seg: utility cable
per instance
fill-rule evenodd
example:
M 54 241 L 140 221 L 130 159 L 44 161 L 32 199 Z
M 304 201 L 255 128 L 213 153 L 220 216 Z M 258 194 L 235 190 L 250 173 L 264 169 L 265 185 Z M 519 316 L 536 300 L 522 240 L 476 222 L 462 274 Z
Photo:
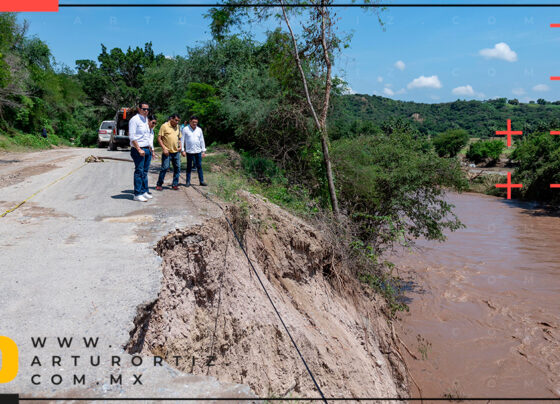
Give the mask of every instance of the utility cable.
M 207 200 L 216 205 L 221 209 L 228 224 L 230 229 L 232 232 L 249 263 L 260 284 L 272 306 L 285 330 L 304 365 L 321 397 L 324 402 L 328 403 L 313 374 L 290 332 L 287 327 L 278 310 L 266 288 L 254 266 L 237 234 L 234 229 L 232 224 L 225 214 L 224 208 L 218 203 L 213 200 L 205 193 L 198 189 L 198 187 L 192 186 L 192 188 L 206 198 Z

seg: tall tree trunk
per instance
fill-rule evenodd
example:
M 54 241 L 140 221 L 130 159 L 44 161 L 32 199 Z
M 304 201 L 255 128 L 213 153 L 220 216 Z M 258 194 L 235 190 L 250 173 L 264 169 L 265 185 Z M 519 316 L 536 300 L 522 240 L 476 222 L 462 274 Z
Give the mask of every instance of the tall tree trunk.
M 310 97 L 307 81 L 301 62 L 296 39 L 287 16 L 283 0 L 279 0 L 282 6 L 283 15 L 292 39 L 294 51 L 294 56 L 302 79 L 305 95 L 314 120 L 321 137 L 321 143 L 323 155 L 323 160 L 325 165 L 328 187 L 331 201 L 331 205 L 336 218 L 340 218 L 340 212 L 333 177 L 328 145 L 328 135 L 326 125 L 326 119 L 329 102 L 332 83 L 331 79 L 332 67 L 326 46 L 325 31 L 325 26 L 324 13 L 327 11 L 323 5 L 321 13 L 322 16 L 321 37 L 323 46 L 327 68 L 327 73 L 325 93 L 325 97 L 320 117 L 318 117 Z
M 327 9 L 324 5 L 324 0 L 321 1 L 322 5 L 320 10 L 321 16 L 321 43 L 323 48 L 325 65 L 326 65 L 326 76 L 324 101 L 319 122 L 321 135 L 323 154 L 326 170 L 328 184 L 333 210 L 338 217 L 340 215 L 337 198 L 329 153 L 328 145 L 327 116 L 330 101 L 330 97 L 332 86 L 332 65 L 326 41 L 326 21 L 325 21 Z

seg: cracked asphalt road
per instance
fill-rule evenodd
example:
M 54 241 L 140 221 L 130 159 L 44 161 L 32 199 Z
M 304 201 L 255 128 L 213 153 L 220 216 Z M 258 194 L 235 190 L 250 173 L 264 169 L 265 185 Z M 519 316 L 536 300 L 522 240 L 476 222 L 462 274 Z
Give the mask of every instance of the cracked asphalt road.
M 183 374 L 167 366 L 154 366 L 149 358 L 143 358 L 143 364 L 137 367 L 130 363 L 131 357 L 122 350 L 129 337 L 138 306 L 156 298 L 160 288 L 160 260 L 153 250 L 154 243 L 169 231 L 202 222 L 206 218 L 218 215 L 219 211 L 193 190 L 181 186 L 179 191 L 174 191 L 168 186 L 161 193 L 153 190 L 160 161 L 152 161 L 150 184 L 154 198 L 146 203 L 132 201 L 132 163 L 108 160 L 83 166 L 85 157 L 92 155 L 131 158 L 128 151 L 111 152 L 98 149 L 69 148 L 22 154 L 9 153 L 0 154 L 0 214 L 72 170 L 78 170 L 39 193 L 24 205 L 0 219 L 0 274 L 1 280 L 0 308 L 0 334 L 13 339 L 19 347 L 19 373 L 12 382 L 0 385 L 0 393 L 18 393 L 22 395 L 49 396 L 155 397 L 255 397 L 248 386 L 219 382 L 212 378 Z M 47 337 L 45 348 L 33 347 L 31 337 Z M 71 348 L 59 348 L 57 339 L 74 337 Z M 84 347 L 82 337 L 99 338 L 97 347 Z M 122 374 L 123 385 L 110 384 L 110 374 Z M 74 384 L 74 375 L 86 375 L 86 385 Z M 111 366 L 111 356 L 121 356 L 122 366 Z M 133 385 L 134 374 L 143 373 L 141 385 Z M 100 366 L 91 366 L 90 358 L 99 356 Z M 60 364 L 53 365 L 53 356 L 61 356 Z M 77 367 L 73 362 L 72 355 L 80 357 Z M 171 182 L 171 173 L 167 173 L 166 183 Z M 32 364 L 36 356 L 42 365 Z

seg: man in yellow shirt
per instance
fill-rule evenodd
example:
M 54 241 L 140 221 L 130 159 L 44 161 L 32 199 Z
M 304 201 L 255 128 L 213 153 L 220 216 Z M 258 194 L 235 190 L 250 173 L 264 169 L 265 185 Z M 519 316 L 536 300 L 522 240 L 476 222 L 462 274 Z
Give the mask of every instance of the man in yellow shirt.
M 161 191 L 166 173 L 170 165 L 170 159 L 173 166 L 174 175 L 173 176 L 172 189 L 177 190 L 179 181 L 181 158 L 181 133 L 178 124 L 180 120 L 178 114 L 174 114 L 169 117 L 168 122 L 164 123 L 161 127 L 158 134 L 158 142 L 162 149 L 162 163 L 156 187 L 156 190 Z

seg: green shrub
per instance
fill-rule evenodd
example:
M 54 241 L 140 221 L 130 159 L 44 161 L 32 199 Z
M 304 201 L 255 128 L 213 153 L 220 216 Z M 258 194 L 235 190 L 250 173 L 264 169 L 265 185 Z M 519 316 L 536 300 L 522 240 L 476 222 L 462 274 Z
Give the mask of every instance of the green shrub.
M 451 129 L 446 131 L 435 136 L 432 141 L 436 151 L 440 157 L 455 157 L 463 147 L 467 145 L 470 137 L 468 132 L 463 129 Z
M 560 204 L 560 191 L 556 189 L 551 189 L 549 184 L 560 183 L 560 137 L 545 133 L 530 135 L 521 141 L 510 157 L 514 161 L 518 163 L 518 167 L 514 173 L 512 182 L 520 183 L 524 186 L 518 191 L 524 199 L 543 201 Z
M 46 139 L 38 135 L 28 134 L 17 134 L 11 138 L 16 145 L 26 147 L 32 149 L 47 149 L 51 147 L 51 143 Z
M 260 182 L 269 184 L 276 183 L 285 183 L 286 181 L 281 170 L 273 160 L 259 156 L 255 156 L 247 152 L 241 153 L 242 159 L 242 167 L 247 176 Z
M 479 141 L 471 144 L 468 149 L 466 154 L 466 158 L 471 161 L 478 163 L 488 158 L 495 162 L 499 159 L 502 153 L 505 146 L 502 140 L 490 140 L 486 141 Z
M 338 140 L 332 143 L 332 155 L 340 203 L 360 227 L 359 238 L 380 254 L 395 243 L 407 245 L 414 239 L 422 236 L 429 239 L 444 240 L 443 229 L 454 229 L 460 228 L 460 222 L 451 210 L 453 206 L 444 200 L 444 187 L 464 189 L 466 182 L 457 161 L 438 157 L 434 151 L 425 151 L 423 141 L 415 137 L 407 128 L 386 134 Z

